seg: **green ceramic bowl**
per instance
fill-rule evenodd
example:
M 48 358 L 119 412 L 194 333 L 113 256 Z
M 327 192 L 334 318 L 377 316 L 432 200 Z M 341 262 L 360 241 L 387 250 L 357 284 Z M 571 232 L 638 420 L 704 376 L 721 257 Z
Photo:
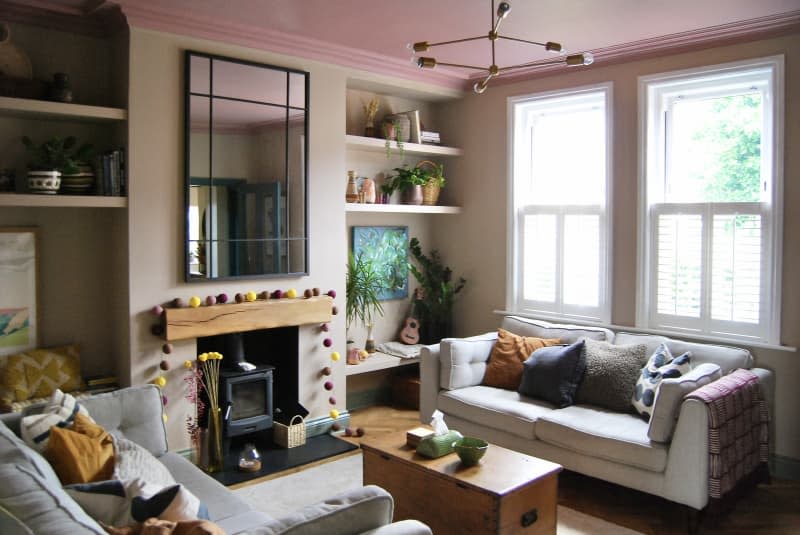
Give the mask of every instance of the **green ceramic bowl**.
M 489 446 L 488 442 L 482 439 L 470 437 L 465 437 L 453 443 L 453 446 L 462 463 L 467 466 L 472 466 L 478 463 L 481 458 L 483 457 Z

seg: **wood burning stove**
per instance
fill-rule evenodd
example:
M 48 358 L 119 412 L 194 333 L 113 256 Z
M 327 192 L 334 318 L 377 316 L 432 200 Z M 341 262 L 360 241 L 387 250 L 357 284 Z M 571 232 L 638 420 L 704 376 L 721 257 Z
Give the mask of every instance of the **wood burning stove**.
M 273 423 L 273 376 L 274 366 L 261 365 L 247 371 L 235 370 L 221 370 L 220 377 L 219 399 L 223 415 L 223 435 L 227 452 L 232 437 L 258 432 L 271 428 Z

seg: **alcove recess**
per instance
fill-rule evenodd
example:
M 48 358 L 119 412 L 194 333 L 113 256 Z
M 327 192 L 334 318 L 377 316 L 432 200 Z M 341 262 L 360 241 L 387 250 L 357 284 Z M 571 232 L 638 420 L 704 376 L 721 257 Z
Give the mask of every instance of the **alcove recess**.
M 333 299 L 325 295 L 307 298 L 263 300 L 249 302 L 196 307 L 170 308 L 165 309 L 164 322 L 164 337 L 169 341 L 190 339 L 228 333 L 330 322 L 332 318 Z

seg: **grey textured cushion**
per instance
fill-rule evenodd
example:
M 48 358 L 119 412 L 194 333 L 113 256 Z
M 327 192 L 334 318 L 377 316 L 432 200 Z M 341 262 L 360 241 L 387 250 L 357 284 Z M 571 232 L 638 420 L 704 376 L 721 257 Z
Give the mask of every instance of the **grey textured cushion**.
M 585 342 L 585 355 L 586 369 L 575 396 L 575 402 L 579 404 L 590 404 L 616 411 L 631 412 L 631 401 L 635 388 L 637 379 L 647 358 L 646 346 L 642 344 L 619 346 L 605 342 L 588 339 Z
M 701 387 L 722 377 L 721 369 L 718 365 L 710 363 L 703 363 L 681 377 L 663 379 L 659 385 L 648 429 L 648 435 L 651 440 L 658 442 L 670 442 L 674 430 L 676 421 L 679 415 L 681 405 L 685 395 Z
M 497 338 L 497 333 L 490 333 L 485 335 L 462 339 L 443 339 L 440 344 L 440 364 L 441 368 L 440 379 L 441 388 L 451 390 L 480 384 L 484 376 L 487 361 Z
M 536 350 L 524 363 L 523 377 L 519 389 L 519 393 L 532 398 L 545 400 L 561 408 L 573 404 L 575 392 L 585 367 L 584 341 L 582 340 L 567 346 L 554 346 L 546 347 Z
M 7 427 L 0 422 L 0 464 L 11 464 L 33 468 L 36 472 L 46 482 L 60 487 L 61 483 L 50 464 L 45 460 L 43 456 L 27 445 Z
M 32 532 L 38 534 L 82 535 L 89 534 L 105 535 L 106 532 L 73 501 L 60 486 L 46 481 L 31 467 L 12 464 L 1 464 L 0 469 L 0 479 L 3 483 L 0 487 L 0 507 L 4 512 L 4 516 L 16 519 L 18 524 L 23 524 Z M 4 526 L 9 526 L 9 522 L 4 520 Z

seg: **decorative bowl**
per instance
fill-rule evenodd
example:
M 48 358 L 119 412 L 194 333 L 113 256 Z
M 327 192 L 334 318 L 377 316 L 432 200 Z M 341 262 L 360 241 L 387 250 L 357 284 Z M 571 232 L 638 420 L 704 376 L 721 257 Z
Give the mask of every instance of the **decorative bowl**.
M 488 442 L 482 439 L 470 437 L 465 437 L 453 443 L 453 446 L 462 463 L 466 466 L 472 466 L 478 463 L 482 457 L 483 457 L 489 446 Z

